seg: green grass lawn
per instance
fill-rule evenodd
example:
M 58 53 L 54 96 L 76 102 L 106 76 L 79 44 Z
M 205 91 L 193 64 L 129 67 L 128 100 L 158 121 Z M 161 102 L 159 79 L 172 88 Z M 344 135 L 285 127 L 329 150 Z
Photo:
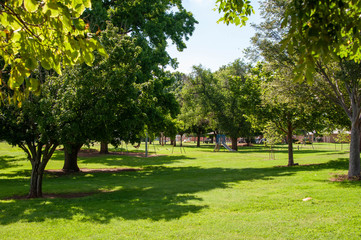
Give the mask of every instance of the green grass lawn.
M 63 193 L 96 192 L 92 195 L 78 198 L 63 198 L 0 200 L 0 239 L 361 239 L 361 182 L 331 182 L 332 174 L 346 174 L 348 169 L 347 154 L 347 147 L 333 144 L 319 144 L 295 147 L 295 162 L 302 165 L 290 168 L 281 166 L 287 165 L 287 146 L 278 146 L 274 160 L 270 160 L 268 150 L 260 146 L 240 148 L 239 152 L 213 152 L 212 144 L 196 148 L 189 143 L 184 149 L 170 147 L 150 146 L 150 150 L 163 156 L 147 158 L 131 156 L 113 155 L 89 157 L 79 157 L 79 168 L 142 168 L 141 172 L 83 173 L 58 176 L 51 174 L 45 174 L 43 189 L 43 193 Z M 26 195 L 29 187 L 30 165 L 21 151 L 0 142 L 0 199 L 5 199 L 15 195 Z M 57 151 L 46 169 L 61 169 L 63 162 L 63 152 Z M 311 201 L 301 201 L 307 197 L 312 197 Z M 130 145 L 127 150 L 135 150 Z

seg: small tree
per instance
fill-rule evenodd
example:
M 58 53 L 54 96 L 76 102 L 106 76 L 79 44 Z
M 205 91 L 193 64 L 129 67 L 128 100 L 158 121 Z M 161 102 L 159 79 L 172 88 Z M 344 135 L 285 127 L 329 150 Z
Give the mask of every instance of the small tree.
M 46 96 L 46 92 L 44 89 L 41 96 L 35 96 L 31 94 L 27 99 L 23 100 L 21 108 L 6 101 L 0 105 L 0 139 L 6 141 L 11 145 L 20 147 L 27 155 L 32 167 L 30 185 L 29 198 L 35 198 L 42 197 L 42 183 L 44 170 L 53 153 L 58 145 L 57 136 L 58 129 L 54 119 L 52 110 L 53 104 Z
M 275 144 L 281 143 L 283 139 L 284 136 L 280 132 L 275 123 L 271 122 L 268 122 L 265 126 L 263 132 L 264 136 L 263 136 L 266 140 L 266 146 L 268 146 L 270 151 L 269 158 L 271 159 L 275 159 L 274 152 L 274 148 Z
M 334 138 L 335 142 L 340 143 L 341 145 L 341 150 L 343 150 L 343 143 L 349 143 L 350 141 L 350 134 L 349 134 L 343 129 L 338 131 L 338 135 Z

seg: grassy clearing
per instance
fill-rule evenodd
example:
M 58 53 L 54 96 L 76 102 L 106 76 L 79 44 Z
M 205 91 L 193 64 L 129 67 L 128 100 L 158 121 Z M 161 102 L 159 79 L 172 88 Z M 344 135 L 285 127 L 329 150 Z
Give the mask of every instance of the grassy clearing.
M 186 154 L 178 148 L 155 146 L 156 153 L 167 155 L 147 159 L 133 156 L 112 156 L 82 157 L 79 161 L 80 168 L 90 168 L 141 167 L 143 171 L 133 172 L 101 173 L 84 173 L 61 176 L 46 174 L 43 188 L 45 193 L 64 193 L 105 191 L 87 197 L 63 199 L 0 200 L 0 239 L 249 239 L 361 239 L 361 182 L 330 182 L 331 174 L 346 174 L 348 169 L 347 154 L 347 147 L 331 144 L 315 144 L 315 146 L 302 146 L 299 151 L 295 146 L 295 161 L 305 166 L 287 167 L 274 167 L 287 164 L 287 146 L 278 146 L 275 160 L 269 160 L 268 150 L 259 146 L 242 148 L 237 153 L 222 151 L 215 154 L 211 145 L 196 148 L 190 144 L 185 147 Z M 4 143 L 0 143 L 0 199 L 15 195 L 25 195 L 28 190 L 30 171 L 30 164 L 19 149 L 10 147 Z M 58 150 L 46 169 L 61 169 L 63 154 Z M 312 197 L 311 201 L 301 201 L 307 197 Z M 129 145 L 128 150 L 135 149 Z M 152 145 L 150 150 L 155 151 Z

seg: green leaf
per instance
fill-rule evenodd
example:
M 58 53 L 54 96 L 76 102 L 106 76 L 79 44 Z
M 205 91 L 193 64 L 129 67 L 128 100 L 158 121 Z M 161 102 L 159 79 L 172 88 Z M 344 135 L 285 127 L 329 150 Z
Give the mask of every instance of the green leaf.
M 94 60 L 94 56 L 91 52 L 87 51 L 85 51 L 83 55 L 85 63 L 89 66 L 92 66 L 92 64 Z
M 58 17 L 60 15 L 60 11 L 59 6 L 57 2 L 56 2 L 51 1 L 47 2 L 44 6 L 42 11 L 45 13 L 50 12 L 50 17 Z
M 25 67 L 29 69 L 30 70 L 34 70 L 37 66 L 38 65 L 36 59 L 32 56 L 31 56 L 27 58 L 25 62 Z
M 10 25 L 8 21 L 8 14 L 4 12 L 4 14 L 3 12 L 0 16 L 0 24 L 4 27 L 6 28 L 7 27 Z
M 91 8 L 91 0 L 83 0 L 83 5 L 84 3 L 85 8 Z
M 45 68 L 46 70 L 50 70 L 51 68 L 51 66 L 48 60 L 49 59 L 43 58 L 41 60 L 41 66 Z
M 12 6 L 16 8 L 21 6 L 23 2 L 23 0 L 11 0 L 8 2 L 12 5 L 14 5 Z
M 24 2 L 24 6 L 27 11 L 30 12 L 34 12 L 38 9 L 39 3 L 35 0 L 25 0 Z
M 76 29 L 81 30 L 81 31 L 85 30 L 86 25 L 85 24 L 83 20 L 81 19 L 75 19 L 74 18 L 73 23 Z
M 66 31 L 70 32 L 72 29 L 72 22 L 71 18 L 64 16 L 60 16 L 63 26 L 66 30 Z
M 40 89 L 40 85 L 39 80 L 32 78 L 29 79 L 30 83 L 29 90 L 32 91 L 38 91 Z
M 98 49 L 96 49 L 100 55 L 106 58 L 110 57 L 109 56 L 108 53 L 107 53 L 105 48 L 103 46 L 99 41 L 96 41 L 96 48 Z

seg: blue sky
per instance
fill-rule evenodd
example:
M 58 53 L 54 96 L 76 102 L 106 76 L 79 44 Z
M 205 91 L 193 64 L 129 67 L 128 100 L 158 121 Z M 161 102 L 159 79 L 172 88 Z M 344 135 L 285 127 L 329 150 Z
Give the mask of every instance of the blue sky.
M 260 21 L 256 1 L 252 1 L 256 14 L 250 18 L 246 26 L 241 28 L 231 25 L 228 26 L 222 23 L 216 24 L 221 15 L 216 11 L 212 11 L 215 7 L 215 0 L 184 0 L 183 5 L 188 11 L 192 12 L 199 24 L 197 24 L 194 33 L 186 43 L 188 48 L 179 53 L 174 46 L 170 46 L 168 49 L 169 54 L 178 60 L 179 64 L 177 71 L 185 73 L 190 73 L 193 65 L 197 65 L 201 64 L 205 67 L 215 71 L 220 67 L 244 56 L 243 51 L 246 47 L 250 46 L 250 38 L 254 35 L 254 31 L 250 24 L 251 22 L 256 23 Z

